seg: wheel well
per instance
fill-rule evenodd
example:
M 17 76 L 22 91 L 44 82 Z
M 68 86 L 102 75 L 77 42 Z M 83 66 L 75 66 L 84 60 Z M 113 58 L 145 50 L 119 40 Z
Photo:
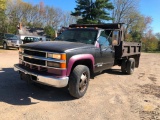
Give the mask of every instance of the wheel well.
M 4 41 L 3 44 L 7 42 L 5 41 Z
M 78 65 L 84 65 L 88 67 L 90 71 L 91 76 L 93 73 L 93 64 L 91 60 L 89 59 L 83 59 L 85 60 L 80 60 L 75 62 L 73 65 L 70 73 L 72 72 L 74 68 Z

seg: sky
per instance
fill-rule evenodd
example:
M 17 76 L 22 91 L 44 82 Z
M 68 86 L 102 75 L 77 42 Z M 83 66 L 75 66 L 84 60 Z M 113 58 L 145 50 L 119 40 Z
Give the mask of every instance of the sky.
M 155 33 L 159 32 L 160 34 L 160 0 L 141 0 L 140 3 L 140 10 L 141 14 L 145 15 L 146 16 L 150 16 L 153 20 L 151 26 L 154 33 Z
M 150 16 L 153 20 L 151 26 L 151 27 L 153 31 L 153 33 L 155 33 L 160 32 L 160 8 L 159 10 L 160 6 L 160 0 L 140 0 L 140 3 L 139 8 L 141 9 L 139 9 L 141 13 L 142 14 L 146 16 Z M 74 9 L 76 6 L 75 0 L 33 0 L 35 1 L 31 0 L 24 0 L 22 1 L 29 2 L 35 4 L 36 4 L 42 1 L 46 5 L 53 6 L 57 8 L 60 8 L 65 11 L 74 11 Z

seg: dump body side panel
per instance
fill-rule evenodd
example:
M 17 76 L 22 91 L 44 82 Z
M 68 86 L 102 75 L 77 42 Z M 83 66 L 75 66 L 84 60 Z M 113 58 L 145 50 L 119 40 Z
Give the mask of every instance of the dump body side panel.
M 117 59 L 125 57 L 127 57 L 135 55 L 140 55 L 141 53 L 141 43 L 135 42 L 129 42 L 121 41 L 119 46 L 115 46 L 115 58 Z

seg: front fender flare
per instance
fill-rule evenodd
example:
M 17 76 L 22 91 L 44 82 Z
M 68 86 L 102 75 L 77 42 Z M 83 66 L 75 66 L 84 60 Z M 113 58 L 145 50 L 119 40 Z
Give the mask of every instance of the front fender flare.
M 72 69 L 72 67 L 76 61 L 88 59 L 92 61 L 92 66 L 94 70 L 94 67 L 95 61 L 93 55 L 89 54 L 78 54 L 80 55 L 75 55 L 70 58 L 68 63 L 67 70 L 67 76 L 69 76 Z

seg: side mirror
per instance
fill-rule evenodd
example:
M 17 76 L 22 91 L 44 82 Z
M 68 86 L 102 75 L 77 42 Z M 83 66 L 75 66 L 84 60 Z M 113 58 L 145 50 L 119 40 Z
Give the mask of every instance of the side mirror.
M 119 44 L 119 31 L 113 31 L 112 40 L 112 45 L 115 46 Z
M 114 46 L 118 45 L 118 41 L 116 40 L 112 40 L 112 45 Z

